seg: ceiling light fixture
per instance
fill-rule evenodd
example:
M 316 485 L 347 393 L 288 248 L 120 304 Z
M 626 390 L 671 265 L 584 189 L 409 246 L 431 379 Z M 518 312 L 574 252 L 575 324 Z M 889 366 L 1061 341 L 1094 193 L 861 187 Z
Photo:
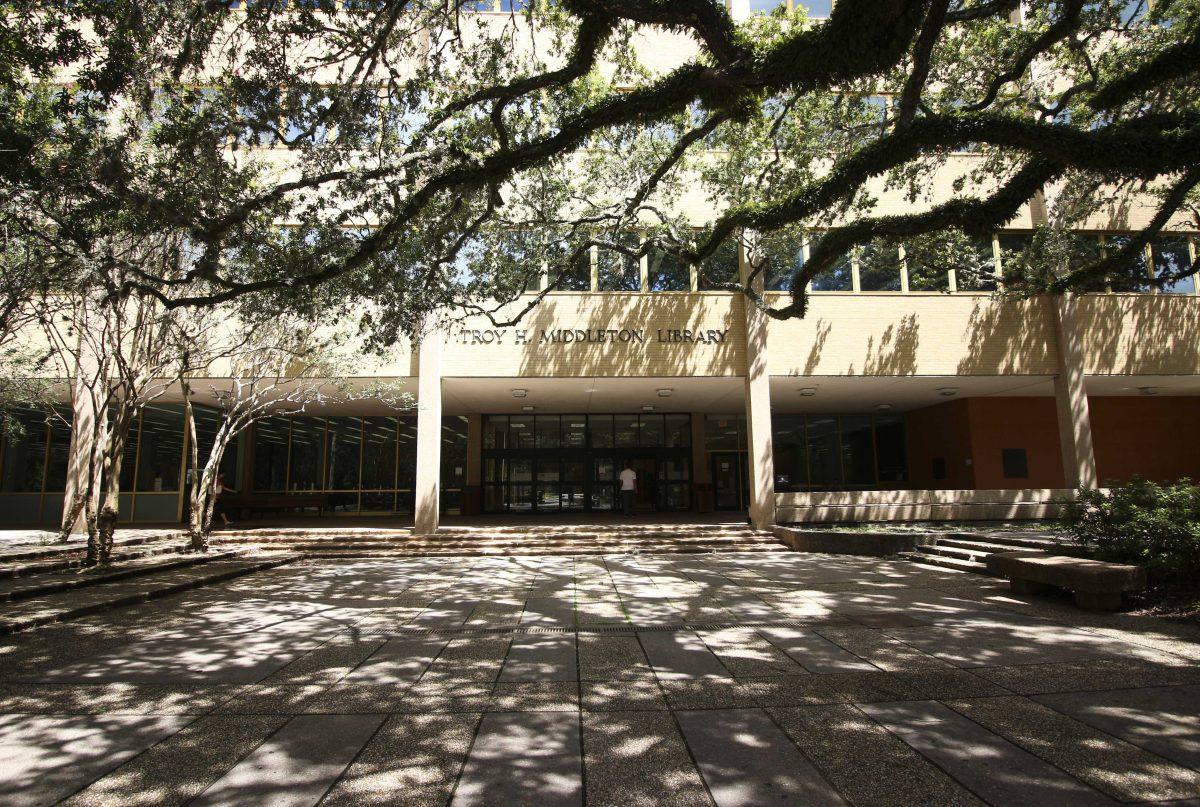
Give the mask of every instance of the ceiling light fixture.
M 803 388 L 799 388 L 798 390 L 801 396 L 806 397 L 810 397 L 814 396 L 817 392 L 817 388 L 808 387 Z
M 651 412 L 655 410 L 655 407 L 652 405 L 643 405 L 642 407 L 642 411 Z
M 938 388 L 936 391 L 940 396 L 945 397 L 952 397 L 958 394 L 958 388 L 950 387 L 944 387 L 942 388 Z
M 527 390 L 520 388 L 515 388 L 511 390 L 513 397 L 518 398 L 523 398 L 527 396 Z
M 670 388 L 661 388 L 656 391 L 658 396 L 663 398 L 670 397 L 674 390 Z
M 524 405 L 520 408 L 525 412 L 533 412 L 535 409 L 535 407 L 531 405 Z
M 1159 394 L 1159 388 L 1152 386 L 1144 386 L 1142 387 L 1138 387 L 1138 391 L 1140 395 L 1151 396 Z
M 887 403 L 881 403 L 875 406 L 876 410 L 881 411 L 887 411 L 892 409 L 892 405 Z

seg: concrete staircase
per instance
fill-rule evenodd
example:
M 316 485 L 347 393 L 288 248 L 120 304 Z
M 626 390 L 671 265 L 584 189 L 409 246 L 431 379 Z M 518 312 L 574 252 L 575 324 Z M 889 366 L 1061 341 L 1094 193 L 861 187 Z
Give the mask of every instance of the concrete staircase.
M 222 531 L 211 536 L 214 547 L 235 545 L 300 552 L 311 557 L 479 556 L 574 555 L 649 553 L 761 552 L 786 551 L 787 547 L 770 533 L 739 524 L 651 524 L 615 525 L 580 524 L 576 525 L 536 525 L 469 527 L 458 526 L 441 528 L 436 536 L 414 537 L 409 530 L 391 529 L 340 531 L 332 527 L 322 530 L 255 529 Z
M 1054 552 L 1061 542 L 1051 536 L 1038 534 L 1024 535 L 1009 533 L 944 533 L 930 536 L 918 545 L 914 551 L 899 553 L 899 556 L 922 564 L 963 571 L 987 574 L 986 557 L 995 553 L 1026 549 Z

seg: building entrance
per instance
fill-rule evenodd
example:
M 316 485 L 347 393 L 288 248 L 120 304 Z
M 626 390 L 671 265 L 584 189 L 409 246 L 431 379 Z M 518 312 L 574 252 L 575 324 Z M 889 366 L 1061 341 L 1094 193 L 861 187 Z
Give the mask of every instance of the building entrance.
M 620 511 L 619 475 L 628 460 L 639 477 L 634 509 L 641 513 L 685 511 L 692 507 L 691 419 L 689 414 L 590 415 L 496 415 L 484 417 L 483 468 L 483 512 L 546 513 L 569 511 Z
M 747 453 L 736 451 L 719 451 L 710 453 L 710 472 L 713 485 L 714 510 L 733 511 L 747 509 L 749 500 L 749 489 L 747 459 Z

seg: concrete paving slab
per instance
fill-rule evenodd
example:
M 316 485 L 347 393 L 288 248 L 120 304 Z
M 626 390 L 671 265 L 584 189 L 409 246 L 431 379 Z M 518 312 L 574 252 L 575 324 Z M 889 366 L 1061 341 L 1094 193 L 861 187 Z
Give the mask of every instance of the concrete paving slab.
M 666 631 L 662 632 L 639 632 L 638 638 L 655 675 L 661 680 L 680 680 L 702 678 L 731 678 L 729 671 L 704 643 L 696 633 L 691 631 Z
M 1200 770 L 1200 684 L 1102 692 L 1057 694 L 1036 696 L 1034 700 L 1112 735 L 1193 770 Z
M 839 805 L 846 803 L 765 712 L 759 709 L 675 712 L 681 731 L 717 807 L 748 807 L 769 804 Z
M 1051 765 L 939 703 L 928 701 L 916 701 L 905 703 L 864 704 L 858 708 L 953 777 L 978 796 L 993 805 L 1026 805 L 1030 804 L 1089 805 L 1112 803 L 1110 799 Z
M 581 683 L 581 705 L 584 710 L 598 711 L 665 710 L 669 708 L 658 680 L 653 677 L 645 678 Z
M 486 714 L 482 720 L 451 801 L 455 807 L 504 804 L 536 804 L 540 807 L 563 807 L 583 804 L 583 775 L 579 715 L 571 713 L 518 712 Z
M 282 726 L 288 718 L 276 716 L 214 715 L 201 718 L 133 758 L 65 801 L 69 807 L 160 807 L 184 804 L 199 794 Z
M 458 714 L 421 714 L 392 716 L 371 739 L 320 804 L 332 807 L 389 806 L 404 807 L 432 807 L 446 804 L 465 760 L 480 719 L 477 713 Z
M 631 633 L 627 635 L 578 634 L 577 639 L 577 651 L 580 679 L 588 681 L 608 681 L 626 678 L 640 678 L 653 674 L 637 636 Z
M 983 805 L 981 801 L 932 763 L 851 705 L 831 704 L 766 710 L 790 738 L 844 797 L 855 804 L 902 807 L 913 805 Z
M 181 729 L 191 718 L 176 716 L 49 716 L 1 715 L 0 720 L 0 803 L 14 807 L 52 804 L 69 796 L 120 765 L 146 748 Z
M 414 682 L 424 673 L 449 642 L 445 639 L 423 638 L 389 639 L 364 661 L 341 679 L 341 683 L 348 686 L 366 685 L 385 686 L 397 686 Z
M 579 677 L 574 634 L 556 635 L 516 634 L 512 641 L 498 680 L 505 682 L 528 681 L 577 681 Z
M 676 807 L 710 807 L 713 803 L 671 715 L 665 712 L 601 712 L 585 714 L 583 718 L 583 746 L 586 771 L 586 800 L 589 805 L 607 805 L 611 807 L 655 807 L 667 799 Z
M 701 639 L 735 677 L 765 677 L 809 674 L 806 670 L 781 650 L 750 628 L 726 628 L 717 630 L 703 630 L 697 632 Z
M 1200 797 L 1200 772 L 1183 767 L 1073 719 L 1024 697 L 1011 696 L 947 702 L 950 707 L 989 730 L 1060 768 L 1093 787 L 1121 801 L 1158 801 Z
M 302 715 L 293 719 L 198 796 L 192 803 L 198 807 L 230 807 L 245 805 L 280 807 L 297 807 L 315 805 L 338 778 L 381 725 L 383 717 L 373 715 Z
M 814 673 L 863 672 L 877 671 L 879 668 L 827 639 L 814 631 L 782 627 L 759 627 L 756 631 L 768 641 L 780 649 L 807 670 Z

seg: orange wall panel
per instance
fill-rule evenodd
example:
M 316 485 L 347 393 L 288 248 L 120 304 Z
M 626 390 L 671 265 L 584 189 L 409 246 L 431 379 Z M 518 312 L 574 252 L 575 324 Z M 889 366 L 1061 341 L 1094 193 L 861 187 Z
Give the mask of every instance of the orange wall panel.
M 908 452 L 909 486 L 914 489 L 969 489 L 974 487 L 973 467 L 967 462 L 971 457 L 968 399 L 959 399 L 911 411 L 906 414 L 906 439 Z M 947 478 L 939 481 L 933 478 L 933 460 L 939 456 L 946 460 Z
M 1175 397 L 1089 397 L 1089 403 L 1098 475 L 1102 483 L 1109 481 L 1126 482 L 1135 474 L 1161 483 L 1183 477 L 1200 478 L 1200 397 Z
M 981 489 L 1022 488 L 1062 488 L 1064 484 L 1055 402 L 1052 397 L 988 397 L 968 399 L 972 454 L 974 462 L 976 488 Z M 1028 466 L 1028 479 L 1008 479 L 1003 475 L 1002 449 L 1025 449 Z

